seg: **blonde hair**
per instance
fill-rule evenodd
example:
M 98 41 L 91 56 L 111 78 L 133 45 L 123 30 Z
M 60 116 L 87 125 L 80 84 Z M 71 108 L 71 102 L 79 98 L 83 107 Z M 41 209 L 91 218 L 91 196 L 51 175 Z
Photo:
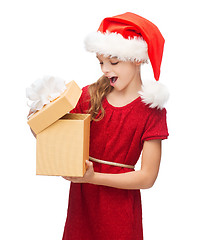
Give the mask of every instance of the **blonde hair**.
M 89 86 L 89 90 L 90 98 L 91 105 L 88 111 L 89 114 L 91 114 L 91 120 L 95 121 L 99 121 L 104 117 L 105 113 L 105 111 L 102 105 L 102 101 L 107 95 L 109 93 L 113 90 L 113 88 L 110 84 L 109 79 L 103 75 L 103 76 L 98 79 L 97 82 L 94 83 Z

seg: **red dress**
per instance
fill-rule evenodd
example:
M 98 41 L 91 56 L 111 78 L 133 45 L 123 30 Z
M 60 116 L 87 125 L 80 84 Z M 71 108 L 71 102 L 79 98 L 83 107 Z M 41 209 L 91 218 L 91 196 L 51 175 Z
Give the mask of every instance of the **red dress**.
M 69 202 L 67 218 L 64 231 L 63 240 L 143 240 L 142 219 L 142 212 L 140 190 L 126 190 L 103 186 L 90 184 L 86 184 L 71 183 L 69 197 Z M 138 160 L 142 150 L 144 141 L 154 139 L 166 139 L 168 135 L 166 120 L 166 109 L 160 110 L 150 108 L 142 102 L 140 97 L 125 106 L 121 107 L 115 107 L 109 104 L 106 98 L 102 102 L 105 112 L 105 117 L 99 122 L 91 121 L 90 140 L 90 156 L 99 159 L 131 165 L 135 165 Z M 116 174 L 134 171 L 133 169 L 107 165 L 93 162 L 94 172 L 108 173 L 112 173 Z M 89 99 L 88 86 L 83 88 L 82 95 L 76 107 L 72 112 L 79 113 L 85 113 L 89 106 Z

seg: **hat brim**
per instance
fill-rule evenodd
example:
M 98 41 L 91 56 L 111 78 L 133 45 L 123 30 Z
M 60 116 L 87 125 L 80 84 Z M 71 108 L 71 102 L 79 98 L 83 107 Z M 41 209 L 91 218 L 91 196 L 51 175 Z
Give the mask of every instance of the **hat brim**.
M 147 44 L 144 39 L 140 37 L 136 37 L 129 39 L 125 39 L 121 34 L 113 32 L 108 32 L 102 33 L 98 31 L 99 32 L 94 32 L 88 35 L 85 40 L 85 47 L 87 51 L 92 52 L 106 56 L 116 57 L 122 61 L 128 61 L 147 62 L 148 58 L 148 48 Z

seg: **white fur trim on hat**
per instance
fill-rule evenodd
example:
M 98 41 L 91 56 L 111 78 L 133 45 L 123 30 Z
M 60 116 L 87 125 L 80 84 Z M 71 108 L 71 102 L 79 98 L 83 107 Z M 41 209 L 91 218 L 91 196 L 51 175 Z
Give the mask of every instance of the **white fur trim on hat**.
M 167 88 L 166 87 L 166 86 L 159 82 L 155 82 L 149 81 L 150 82 L 146 82 L 142 85 L 142 89 L 139 93 L 141 96 L 142 101 L 146 104 L 151 108 L 163 109 L 165 104 L 167 101 L 169 97 L 169 93 Z
M 125 39 L 121 34 L 117 33 L 111 33 L 107 31 L 106 33 L 102 33 L 98 31 L 90 34 L 86 37 L 85 42 L 85 46 L 86 50 L 91 52 L 95 52 L 99 54 L 103 54 L 105 56 L 109 56 L 116 57 L 122 61 L 141 61 L 146 62 L 148 59 L 148 49 L 147 44 L 143 38 L 139 37 L 135 37 L 130 39 Z

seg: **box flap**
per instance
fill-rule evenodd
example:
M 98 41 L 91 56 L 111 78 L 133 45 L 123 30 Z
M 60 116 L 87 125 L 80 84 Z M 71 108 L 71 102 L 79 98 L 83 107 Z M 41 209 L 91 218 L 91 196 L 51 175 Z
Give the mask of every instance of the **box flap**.
M 61 96 L 56 99 L 49 104 L 45 105 L 42 109 L 38 111 L 33 115 L 29 118 L 28 122 L 27 122 L 33 131 L 37 134 L 49 126 L 63 116 L 68 112 L 75 108 L 76 105 L 81 95 L 82 91 L 76 83 L 75 81 L 72 81 L 67 84 L 66 83 L 67 89 L 61 95 Z

